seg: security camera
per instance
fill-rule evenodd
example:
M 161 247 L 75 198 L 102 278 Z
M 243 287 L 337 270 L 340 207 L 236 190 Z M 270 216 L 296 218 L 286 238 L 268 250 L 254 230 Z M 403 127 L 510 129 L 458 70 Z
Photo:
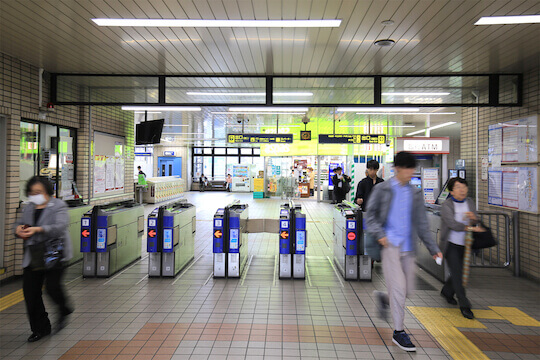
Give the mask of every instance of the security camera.
M 388 139 L 386 141 L 386 146 L 389 147 L 391 146 L 391 141 L 392 140 Z
M 310 121 L 310 119 L 306 116 L 304 115 L 303 119 L 302 117 L 302 122 L 307 125 Z
M 243 119 L 239 118 L 237 118 L 237 123 L 240 124 L 241 124 Z

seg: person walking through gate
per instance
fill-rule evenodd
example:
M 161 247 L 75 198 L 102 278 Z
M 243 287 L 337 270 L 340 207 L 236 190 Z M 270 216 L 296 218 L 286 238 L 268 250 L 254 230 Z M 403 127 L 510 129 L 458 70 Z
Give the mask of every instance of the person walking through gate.
M 351 178 L 343 173 L 343 169 L 340 167 L 334 168 L 334 174 L 332 178 L 334 199 L 335 203 L 341 203 L 346 198 L 346 194 L 350 191 L 350 186 Z
M 23 269 L 23 292 L 28 316 L 32 333 L 27 342 L 34 342 L 51 333 L 51 324 L 43 303 L 42 290 L 44 282 L 46 291 L 59 308 L 59 319 L 55 329 L 56 333 L 65 327 L 68 317 L 73 311 L 67 304 L 67 297 L 62 286 L 62 278 L 64 271 L 64 262 L 72 258 L 72 247 L 68 231 L 68 225 L 69 219 L 66 205 L 62 200 L 53 198 L 54 188 L 50 181 L 43 177 L 35 176 L 28 180 L 26 187 L 26 194 L 30 202 L 22 208 L 22 213 L 15 223 L 15 235 L 24 240 Z M 53 241 L 57 244 L 59 239 L 61 244 L 56 249 L 61 249 L 61 257 L 53 267 L 45 266 L 43 250 L 39 250 L 40 246 L 46 245 Z
M 379 162 L 376 160 L 369 160 L 367 164 L 366 176 L 358 185 L 355 198 L 355 203 L 361 206 L 364 213 L 367 209 L 367 205 L 371 192 L 376 184 L 378 184 L 385 181 L 377 176 L 377 172 L 379 169 Z
M 379 307 L 381 317 L 386 318 L 386 310 L 389 304 L 394 325 L 393 341 L 397 346 L 406 351 L 417 351 L 404 329 L 405 304 L 406 297 L 410 296 L 414 288 L 416 272 L 415 257 L 415 243 L 418 235 L 434 259 L 442 258 L 442 254 L 436 243 L 432 238 L 422 195 L 420 190 L 413 187 L 409 183 L 416 167 L 416 160 L 413 155 L 407 152 L 400 152 L 395 156 L 394 163 L 396 175 L 388 181 L 381 183 L 374 187 L 369 199 L 367 211 L 367 230 L 378 243 L 381 255 L 383 271 L 388 293 L 376 291 L 374 294 Z
M 442 204 L 441 213 L 441 247 L 443 251 L 446 262 L 450 271 L 450 275 L 441 291 L 441 295 L 446 299 L 449 304 L 455 305 L 459 304 L 462 315 L 466 318 L 473 319 L 474 315 L 471 309 L 471 305 L 466 295 L 462 280 L 463 267 L 465 247 L 465 238 L 467 231 L 480 232 L 487 231 L 481 226 L 472 226 L 479 223 L 478 217 L 473 200 L 467 197 L 468 189 L 467 180 L 457 177 L 449 180 L 448 187 L 451 196 Z M 454 300 L 454 293 L 457 297 L 458 301 Z

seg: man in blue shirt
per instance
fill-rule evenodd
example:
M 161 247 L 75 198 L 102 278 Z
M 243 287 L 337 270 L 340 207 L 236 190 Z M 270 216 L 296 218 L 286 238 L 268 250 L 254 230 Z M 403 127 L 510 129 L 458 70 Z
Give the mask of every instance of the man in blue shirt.
M 405 302 L 407 296 L 411 295 L 414 288 L 416 268 L 415 261 L 415 243 L 418 236 L 434 258 L 442 258 L 442 254 L 436 243 L 432 238 L 421 191 L 409 184 L 416 167 L 416 160 L 413 155 L 407 152 L 401 152 L 396 155 L 394 160 L 395 176 L 388 181 L 375 186 L 369 200 L 367 211 L 367 231 L 373 236 L 369 237 L 377 240 L 377 245 L 369 244 L 369 248 L 380 249 L 383 271 L 388 293 L 375 292 L 381 314 L 384 318 L 386 311 L 386 307 L 390 306 L 394 327 L 393 342 L 405 351 L 416 351 L 416 348 L 404 330 Z

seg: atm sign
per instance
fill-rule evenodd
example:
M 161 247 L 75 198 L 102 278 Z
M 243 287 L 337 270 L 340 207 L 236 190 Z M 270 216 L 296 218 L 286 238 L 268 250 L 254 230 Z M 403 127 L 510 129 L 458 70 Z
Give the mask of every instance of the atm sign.
M 354 232 L 349 232 L 347 236 L 348 240 L 352 241 L 356 239 L 356 233 Z

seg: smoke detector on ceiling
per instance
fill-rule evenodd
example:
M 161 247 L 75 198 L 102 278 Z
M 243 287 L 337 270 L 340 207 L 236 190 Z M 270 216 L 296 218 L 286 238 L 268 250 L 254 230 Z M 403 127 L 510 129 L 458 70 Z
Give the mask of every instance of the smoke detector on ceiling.
M 391 46 L 395 44 L 395 41 L 391 39 L 380 39 L 375 41 L 374 44 L 382 47 L 386 47 Z

